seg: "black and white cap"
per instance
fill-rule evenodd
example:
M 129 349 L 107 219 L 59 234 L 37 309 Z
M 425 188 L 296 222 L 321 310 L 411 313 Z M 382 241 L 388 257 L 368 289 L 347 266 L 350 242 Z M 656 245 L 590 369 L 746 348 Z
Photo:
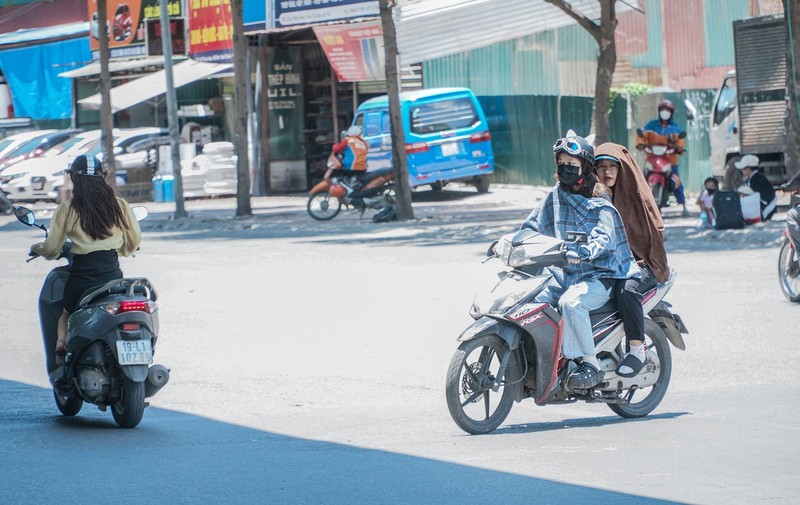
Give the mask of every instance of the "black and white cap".
M 101 177 L 104 175 L 102 164 L 94 155 L 78 155 L 73 161 L 67 172 L 79 175 L 83 175 Z

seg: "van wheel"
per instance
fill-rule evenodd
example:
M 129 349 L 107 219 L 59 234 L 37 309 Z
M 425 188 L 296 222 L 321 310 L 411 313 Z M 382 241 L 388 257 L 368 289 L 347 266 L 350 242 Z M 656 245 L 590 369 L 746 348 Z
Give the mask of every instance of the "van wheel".
M 442 181 L 437 181 L 429 185 L 431 186 L 432 191 L 438 192 L 443 191 L 444 187 L 445 187 L 446 183 Z
M 735 191 L 742 183 L 743 178 L 740 170 L 737 169 L 734 164 L 739 161 L 739 157 L 732 157 L 727 161 L 723 184 L 724 188 L 730 191 Z
M 491 177 L 489 175 L 477 176 L 475 180 L 475 185 L 478 193 L 488 193 L 491 181 Z

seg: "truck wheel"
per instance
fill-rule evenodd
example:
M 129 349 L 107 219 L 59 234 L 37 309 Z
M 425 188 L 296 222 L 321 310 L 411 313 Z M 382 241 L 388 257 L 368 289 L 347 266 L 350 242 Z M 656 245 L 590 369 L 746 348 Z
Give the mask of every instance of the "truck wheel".
M 741 171 L 736 168 L 734 164 L 740 160 L 739 156 L 730 158 L 727 162 L 723 184 L 724 188 L 730 191 L 734 191 L 742 184 L 742 176 Z

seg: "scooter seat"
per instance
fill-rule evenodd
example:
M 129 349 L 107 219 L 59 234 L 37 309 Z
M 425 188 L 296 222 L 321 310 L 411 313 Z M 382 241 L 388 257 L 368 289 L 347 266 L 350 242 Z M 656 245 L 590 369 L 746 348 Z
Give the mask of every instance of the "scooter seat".
M 393 169 L 391 168 L 385 168 L 357 174 L 357 177 L 359 181 L 363 182 L 377 178 L 392 173 Z
M 597 309 L 590 312 L 590 320 L 593 327 L 597 325 L 599 322 L 604 320 L 611 316 L 615 315 L 618 311 L 618 307 L 614 298 L 610 298 L 604 305 Z

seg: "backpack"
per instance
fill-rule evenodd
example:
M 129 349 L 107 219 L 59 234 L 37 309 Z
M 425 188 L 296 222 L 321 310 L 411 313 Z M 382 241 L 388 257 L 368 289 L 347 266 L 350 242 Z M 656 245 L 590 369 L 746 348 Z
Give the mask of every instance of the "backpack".
M 716 191 L 713 197 L 713 207 L 716 220 L 716 229 L 740 229 L 745 227 L 745 221 L 742 212 L 741 202 L 739 194 L 733 191 Z

